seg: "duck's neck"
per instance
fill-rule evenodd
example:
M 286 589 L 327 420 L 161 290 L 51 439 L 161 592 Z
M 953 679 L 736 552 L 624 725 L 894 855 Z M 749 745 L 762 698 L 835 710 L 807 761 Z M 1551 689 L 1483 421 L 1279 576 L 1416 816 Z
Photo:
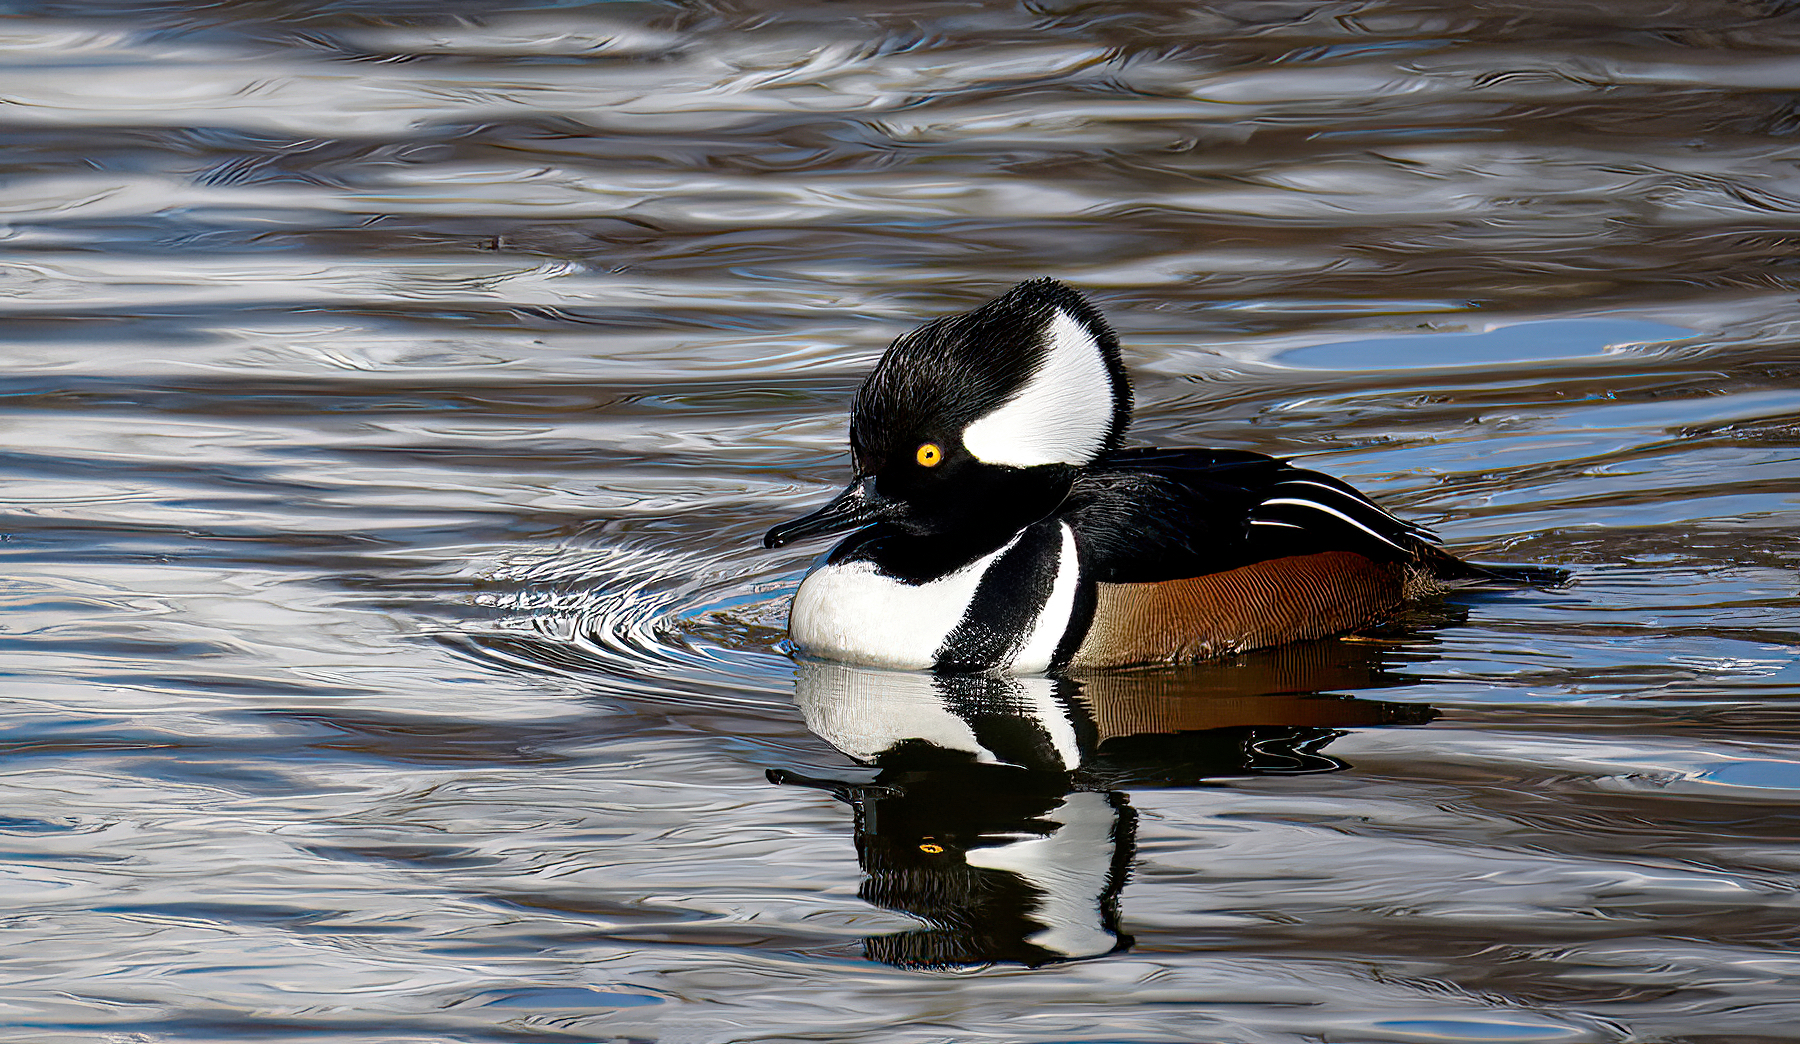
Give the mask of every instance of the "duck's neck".
M 885 523 L 855 533 L 833 550 L 828 561 L 833 564 L 855 561 L 870 561 L 884 574 L 910 584 L 920 584 L 932 582 L 997 551 L 1015 539 L 1027 526 L 959 530 L 953 533 L 924 536 L 911 535 Z

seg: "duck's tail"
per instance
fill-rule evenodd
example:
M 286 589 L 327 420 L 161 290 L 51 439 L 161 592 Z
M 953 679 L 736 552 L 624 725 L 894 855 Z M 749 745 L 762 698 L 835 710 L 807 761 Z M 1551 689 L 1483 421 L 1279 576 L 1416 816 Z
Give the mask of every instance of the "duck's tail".
M 1572 579 L 1572 571 L 1550 566 L 1526 565 L 1506 565 L 1463 563 L 1475 574 L 1470 578 L 1473 583 L 1490 583 L 1503 585 L 1543 587 L 1559 587 L 1567 585 Z
M 1420 561 L 1432 578 L 1448 586 L 1523 586 L 1549 588 L 1565 586 L 1572 580 L 1572 572 L 1552 566 L 1487 564 L 1466 561 L 1436 547 L 1427 545 Z

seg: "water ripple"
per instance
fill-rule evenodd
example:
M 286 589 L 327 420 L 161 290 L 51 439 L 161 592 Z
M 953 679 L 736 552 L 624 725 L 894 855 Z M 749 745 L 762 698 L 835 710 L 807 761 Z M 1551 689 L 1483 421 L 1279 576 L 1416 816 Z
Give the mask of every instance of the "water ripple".
M 7 316 L 0 466 L 0 710 L 5 1022 L 36 1042 L 108 1039 L 1073 1041 L 1769 1041 L 1797 1023 L 1794 906 L 1800 448 L 1796 21 L 1784 5 L 1039 4 L 985 7 L 344 3 L 316 6 L 38 2 L 1 23 L 0 312 Z M 1569 567 L 1567 587 L 1458 596 L 1354 638 L 1181 670 L 1085 679 L 931 681 L 866 672 L 828 688 L 782 644 L 786 600 L 817 547 L 762 551 L 761 532 L 818 505 L 846 478 L 845 401 L 897 333 L 1040 274 L 1080 284 L 1118 327 L 1137 386 L 1134 440 L 1276 452 L 1350 479 L 1470 555 Z M 948 764 L 904 760 L 920 734 L 975 744 Z M 1018 764 L 1039 733 L 1073 767 Z

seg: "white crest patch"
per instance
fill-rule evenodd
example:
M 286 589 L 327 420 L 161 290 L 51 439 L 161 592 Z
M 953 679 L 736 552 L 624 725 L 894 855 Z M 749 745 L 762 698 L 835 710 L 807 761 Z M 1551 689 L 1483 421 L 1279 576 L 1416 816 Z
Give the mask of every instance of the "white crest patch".
M 1045 328 L 1046 358 L 1024 387 L 1003 405 L 971 423 L 962 434 L 964 445 L 972 455 L 986 463 L 1019 467 L 1059 463 L 1079 465 L 1091 462 L 1104 446 L 1113 421 L 1114 390 L 1099 343 L 1082 324 L 1058 308 Z

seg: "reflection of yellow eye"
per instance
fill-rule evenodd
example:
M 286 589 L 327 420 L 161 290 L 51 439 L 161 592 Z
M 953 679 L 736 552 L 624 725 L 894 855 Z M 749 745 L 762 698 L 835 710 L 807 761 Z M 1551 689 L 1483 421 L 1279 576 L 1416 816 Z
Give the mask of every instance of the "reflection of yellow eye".
M 937 444 L 928 442 L 921 445 L 916 452 L 916 459 L 919 464 L 926 467 L 935 467 L 943 458 L 943 451 Z
M 934 855 L 943 853 L 945 850 L 942 846 L 931 843 L 925 843 L 918 846 L 920 851 L 927 854 Z

